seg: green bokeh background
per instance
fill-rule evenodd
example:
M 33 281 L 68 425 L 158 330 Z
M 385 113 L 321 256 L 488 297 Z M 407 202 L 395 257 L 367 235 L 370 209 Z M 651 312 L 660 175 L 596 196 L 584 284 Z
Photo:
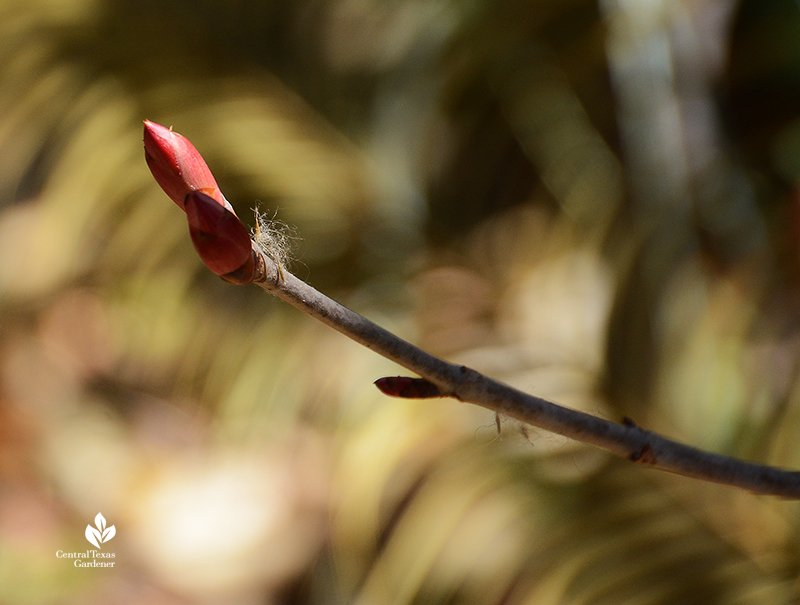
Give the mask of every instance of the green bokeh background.
M 343 303 L 432 352 L 554 401 L 616 420 L 629 415 L 640 425 L 708 450 L 800 469 L 800 191 L 800 5 L 793 1 L 661 0 L 389 0 L 213 1 L 1 0 L 0 5 L 0 603 L 297 604 L 360 603 L 590 604 L 797 603 L 800 599 L 797 504 L 659 473 L 511 421 L 452 401 L 403 401 L 384 398 L 371 382 L 402 370 L 258 290 L 229 286 L 204 269 L 192 247 L 182 212 L 155 185 L 143 161 L 142 119 L 172 125 L 202 152 L 240 216 L 252 225 L 255 205 L 293 226 L 296 236 L 292 272 Z M 80 569 L 54 554 L 90 549 L 83 532 L 99 512 L 116 528 L 114 569 Z

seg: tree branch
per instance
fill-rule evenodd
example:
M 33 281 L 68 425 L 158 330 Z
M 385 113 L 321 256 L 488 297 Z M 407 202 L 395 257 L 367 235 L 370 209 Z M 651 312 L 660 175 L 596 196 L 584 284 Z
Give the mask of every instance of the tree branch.
M 272 257 L 260 241 L 254 241 L 223 195 L 201 155 L 185 137 L 156 123 L 144 121 L 145 158 L 157 182 L 186 214 L 192 239 L 198 253 L 208 268 L 230 283 L 242 285 L 255 282 L 266 290 L 381 355 L 420 375 L 422 379 L 391 377 L 378 380 L 376 384 L 383 392 L 396 396 L 417 398 L 447 396 L 478 405 L 549 431 L 604 449 L 638 463 L 702 480 L 744 488 L 757 493 L 800 498 L 800 473 L 747 462 L 707 452 L 676 442 L 642 429 L 628 418 L 619 424 L 549 402 L 488 378 L 471 369 L 446 362 L 420 349 L 344 307 L 283 270 L 279 256 Z
M 324 295 L 283 269 L 262 252 L 256 251 L 256 283 L 262 288 L 379 354 L 418 374 L 438 389 L 438 393 L 430 389 L 420 397 L 447 396 L 483 407 L 532 425 L 608 451 L 636 463 L 706 481 L 743 488 L 759 494 L 774 495 L 795 499 L 800 497 L 800 473 L 745 461 L 701 450 L 669 439 L 641 428 L 627 418 L 620 424 L 564 407 L 505 385 L 464 366 L 449 363 L 422 350 Z

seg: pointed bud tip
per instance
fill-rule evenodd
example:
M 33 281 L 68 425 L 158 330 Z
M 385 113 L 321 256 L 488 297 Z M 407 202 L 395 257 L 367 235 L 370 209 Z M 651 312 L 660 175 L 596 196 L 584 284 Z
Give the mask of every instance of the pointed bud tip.
M 153 137 L 158 136 L 163 136 L 164 133 L 172 132 L 172 129 L 164 126 L 160 124 L 154 122 L 150 120 L 145 119 L 143 121 L 145 133 Z
M 144 120 L 144 137 L 145 159 L 154 178 L 168 196 L 184 210 L 187 195 L 193 191 L 202 191 L 233 213 L 233 209 L 221 193 L 214 177 L 203 158 L 189 140 L 171 129 L 149 120 Z
M 181 169 L 180 163 L 177 156 L 180 140 L 174 140 L 178 137 L 182 138 L 171 130 L 161 125 L 145 119 L 144 124 L 144 135 L 143 139 L 146 157 L 168 169 L 174 173 L 179 173 Z

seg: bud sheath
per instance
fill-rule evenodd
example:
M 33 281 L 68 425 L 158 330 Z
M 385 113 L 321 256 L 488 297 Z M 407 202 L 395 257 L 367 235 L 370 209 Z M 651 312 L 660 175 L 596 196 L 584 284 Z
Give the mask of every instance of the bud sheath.
M 188 194 L 185 205 L 191 237 L 197 251 L 206 266 L 213 272 L 232 283 L 241 284 L 251 283 L 255 274 L 255 260 L 248 228 L 235 215 L 222 206 L 213 198 L 199 191 L 195 191 Z

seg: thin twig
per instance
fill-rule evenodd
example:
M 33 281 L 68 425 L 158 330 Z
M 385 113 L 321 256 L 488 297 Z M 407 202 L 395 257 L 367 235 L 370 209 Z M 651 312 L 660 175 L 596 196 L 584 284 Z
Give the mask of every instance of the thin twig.
M 558 405 L 503 384 L 466 367 L 449 363 L 422 350 L 329 298 L 286 271 L 263 253 L 258 253 L 258 275 L 255 282 L 264 289 L 379 354 L 420 375 L 438 388 L 441 395 L 478 405 L 529 424 L 608 451 L 636 463 L 706 481 L 743 488 L 759 494 L 774 495 L 795 499 L 800 498 L 800 473 L 745 461 L 704 451 L 669 439 L 641 428 L 628 418 L 620 424 Z

